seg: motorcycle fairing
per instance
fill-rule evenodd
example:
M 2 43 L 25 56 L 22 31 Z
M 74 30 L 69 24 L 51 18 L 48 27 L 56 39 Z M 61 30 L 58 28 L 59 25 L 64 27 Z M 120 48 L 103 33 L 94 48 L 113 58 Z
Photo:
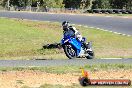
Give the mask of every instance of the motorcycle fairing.
M 74 46 L 77 51 L 77 55 L 78 57 L 81 50 L 81 47 L 82 43 L 75 38 L 69 38 L 67 39 L 62 39 L 61 43 L 63 43 L 61 44 L 69 43 Z

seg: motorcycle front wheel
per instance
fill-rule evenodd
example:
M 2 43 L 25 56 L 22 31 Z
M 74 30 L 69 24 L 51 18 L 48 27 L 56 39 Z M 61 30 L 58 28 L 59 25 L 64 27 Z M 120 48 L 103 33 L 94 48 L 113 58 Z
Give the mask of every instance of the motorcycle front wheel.
M 74 48 L 71 44 L 68 44 L 63 47 L 64 49 L 64 51 L 66 55 L 69 59 L 73 59 L 76 58 L 77 54 L 76 55 L 76 50 Z

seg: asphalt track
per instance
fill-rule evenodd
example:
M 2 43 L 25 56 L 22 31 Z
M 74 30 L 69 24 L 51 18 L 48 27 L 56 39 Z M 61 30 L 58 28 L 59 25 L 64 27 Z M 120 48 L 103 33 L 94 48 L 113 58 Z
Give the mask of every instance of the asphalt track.
M 4 11 L 0 11 L 0 17 L 18 18 L 25 19 L 34 20 L 47 21 L 62 22 L 66 20 L 72 23 L 73 24 L 77 24 L 86 25 L 92 27 L 100 28 L 115 32 L 116 32 L 128 35 L 132 35 L 132 18 L 126 18 L 118 17 L 100 16 L 92 16 L 78 15 L 74 15 L 62 14 L 58 14 L 42 13 L 38 13 L 22 12 L 12 12 Z
M 16 12 L 0 11 L 0 17 L 18 18 L 23 19 L 35 20 L 46 21 L 61 22 L 65 20 L 66 20 L 72 23 L 73 24 L 78 24 L 85 25 L 93 27 L 102 28 L 107 30 L 121 33 L 129 35 L 132 35 L 132 19 L 116 17 L 111 17 L 93 16 L 88 16 L 76 15 L 60 14 L 56 14 L 42 13 L 38 13 L 20 12 Z M 96 64 L 132 64 L 132 59 L 94 59 L 90 60 L 84 59 L 75 59 L 73 60 L 0 60 L 0 66 L 9 67 L 27 66 L 54 66 L 71 65 L 82 65 L 80 66 L 87 64 L 91 65 Z
M 132 59 L 90 59 L 92 60 L 88 59 L 74 59 L 70 60 L 64 59 L 66 60 L 0 60 L 0 68 L 1 66 L 8 67 L 25 67 L 29 66 L 27 67 L 33 66 L 31 67 L 36 66 L 63 66 L 67 65 L 65 66 L 70 65 L 82 66 L 85 65 L 92 65 L 97 64 L 95 65 L 100 64 L 132 64 Z

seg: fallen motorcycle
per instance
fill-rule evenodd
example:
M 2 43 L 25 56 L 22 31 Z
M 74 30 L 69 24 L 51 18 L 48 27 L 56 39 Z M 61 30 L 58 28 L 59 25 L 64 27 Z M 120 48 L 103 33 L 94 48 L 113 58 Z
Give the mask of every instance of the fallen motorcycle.
M 61 44 L 63 48 L 66 55 L 69 59 L 78 58 L 86 57 L 88 59 L 93 59 L 94 57 L 94 52 L 92 48 L 92 42 L 88 42 L 87 44 L 88 48 L 87 50 L 86 48 L 81 41 L 77 40 L 75 37 L 68 35 L 64 35 L 63 39 L 61 40 Z M 85 42 L 86 40 L 84 37 L 82 41 Z

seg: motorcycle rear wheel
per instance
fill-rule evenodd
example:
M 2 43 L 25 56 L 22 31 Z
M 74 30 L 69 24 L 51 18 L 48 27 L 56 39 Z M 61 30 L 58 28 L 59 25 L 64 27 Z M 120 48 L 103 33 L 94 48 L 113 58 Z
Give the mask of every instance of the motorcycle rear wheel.
M 85 57 L 88 59 L 94 59 L 94 55 L 95 56 L 93 51 L 89 51 L 88 54 L 89 55 Z

